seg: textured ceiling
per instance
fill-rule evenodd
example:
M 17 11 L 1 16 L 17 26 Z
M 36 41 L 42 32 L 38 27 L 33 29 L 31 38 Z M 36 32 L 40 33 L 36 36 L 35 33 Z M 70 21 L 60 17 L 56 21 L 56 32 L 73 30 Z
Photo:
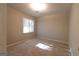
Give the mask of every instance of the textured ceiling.
M 67 3 L 47 3 L 47 9 L 41 12 L 37 12 L 33 10 L 29 7 L 29 3 L 11 3 L 7 5 L 15 8 L 23 12 L 32 16 L 33 16 L 37 17 L 46 15 L 51 14 L 63 12 L 69 12 L 71 9 L 71 5 L 73 4 Z

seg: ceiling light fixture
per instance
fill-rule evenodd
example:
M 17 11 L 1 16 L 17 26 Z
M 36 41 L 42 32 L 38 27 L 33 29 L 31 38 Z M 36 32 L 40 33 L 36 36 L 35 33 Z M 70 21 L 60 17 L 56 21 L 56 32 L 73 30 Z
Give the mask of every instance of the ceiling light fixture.
M 32 9 L 33 10 L 37 11 L 37 12 L 45 10 L 47 6 L 45 5 L 47 4 L 41 3 L 31 3 L 30 5 Z

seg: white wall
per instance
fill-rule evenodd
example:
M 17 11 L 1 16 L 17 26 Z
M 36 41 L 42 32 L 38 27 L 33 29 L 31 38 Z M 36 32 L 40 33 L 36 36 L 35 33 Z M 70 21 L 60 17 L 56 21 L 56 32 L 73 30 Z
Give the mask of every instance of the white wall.
M 35 32 L 31 33 L 27 33 L 25 34 L 22 32 L 23 28 L 22 30 L 23 26 L 23 23 L 22 25 L 23 21 L 22 22 L 23 18 L 23 17 L 30 18 L 34 20 L 34 17 L 29 16 L 28 14 L 24 14 L 24 13 L 12 7 L 8 6 L 7 11 L 8 15 L 7 16 L 7 22 L 8 26 L 7 31 L 8 32 L 7 35 L 8 35 L 7 39 L 7 43 L 10 44 L 15 43 L 22 40 L 27 40 L 31 38 L 34 38 L 35 34 Z
M 7 46 L 6 41 L 7 43 L 6 39 L 6 35 L 7 31 L 6 33 L 7 26 L 6 28 L 7 23 L 6 25 L 6 18 L 7 20 L 6 16 L 7 12 L 6 14 L 7 9 L 6 8 L 6 4 L 0 4 L 0 55 L 5 55 L 6 53 L 6 44 Z
M 53 14 L 45 16 L 39 17 L 37 20 L 37 36 L 41 38 L 52 38 L 53 41 L 53 39 L 56 40 L 64 42 L 68 42 L 69 41 L 68 38 L 69 24 L 69 13 L 67 12 L 61 12 L 59 13 Z
M 69 34 L 70 38 L 69 36 L 70 42 L 70 46 L 72 54 L 71 52 L 71 54 L 76 56 L 77 54 L 79 57 L 79 48 L 78 50 L 79 46 L 79 4 L 75 3 L 77 4 L 73 4 L 72 6 L 72 10 L 70 20 L 70 33 L 69 31 L 70 36 Z

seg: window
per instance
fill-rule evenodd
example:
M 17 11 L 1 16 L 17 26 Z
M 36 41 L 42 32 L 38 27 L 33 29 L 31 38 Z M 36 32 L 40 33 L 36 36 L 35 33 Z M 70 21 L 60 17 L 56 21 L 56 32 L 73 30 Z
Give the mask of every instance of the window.
M 34 32 L 34 20 L 29 19 L 25 18 L 23 20 L 23 33 L 27 33 Z

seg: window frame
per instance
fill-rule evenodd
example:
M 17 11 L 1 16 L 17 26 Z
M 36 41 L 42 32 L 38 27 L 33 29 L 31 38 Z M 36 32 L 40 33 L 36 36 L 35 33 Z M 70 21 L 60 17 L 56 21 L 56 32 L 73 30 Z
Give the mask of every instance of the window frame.
M 28 34 L 36 32 L 35 31 L 35 23 L 34 19 L 27 17 L 23 17 L 22 22 L 22 34 Z M 33 20 L 34 26 L 33 25 L 34 29 L 33 27 L 33 32 L 28 31 L 30 32 L 24 33 L 23 30 L 24 24 L 23 23 L 24 19 L 26 19 Z M 29 29 L 30 30 L 30 26 Z

